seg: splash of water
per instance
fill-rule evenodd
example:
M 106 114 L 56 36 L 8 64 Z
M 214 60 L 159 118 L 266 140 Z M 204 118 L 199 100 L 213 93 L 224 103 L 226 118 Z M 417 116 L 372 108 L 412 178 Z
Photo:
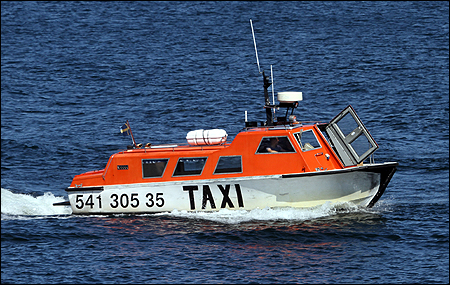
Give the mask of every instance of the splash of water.
M 33 217 L 55 215 L 70 215 L 72 211 L 70 207 L 60 206 L 53 206 L 53 203 L 65 201 L 65 197 L 57 197 L 48 191 L 41 196 L 34 197 L 28 194 L 24 194 L 14 193 L 7 189 L 1 188 L 1 219 L 11 219 L 23 216 L 31 216 Z
M 357 212 L 362 210 L 361 208 L 351 203 L 343 202 L 345 203 L 326 203 L 320 206 L 308 208 L 293 208 L 289 207 L 283 208 L 272 208 L 256 209 L 248 211 L 246 210 L 236 210 L 222 209 L 216 212 L 192 212 L 175 210 L 169 213 L 162 213 L 158 215 L 165 215 L 173 217 L 180 217 L 194 219 L 203 219 L 221 223 L 236 224 L 257 220 L 262 221 L 279 220 L 302 221 L 335 215 L 336 213 L 349 212 Z

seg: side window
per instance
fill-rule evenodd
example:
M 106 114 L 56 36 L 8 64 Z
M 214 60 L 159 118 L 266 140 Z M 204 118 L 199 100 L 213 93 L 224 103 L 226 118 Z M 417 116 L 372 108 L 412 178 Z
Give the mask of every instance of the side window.
M 242 171 L 242 157 L 240 156 L 223 156 L 219 158 L 214 174 L 229 173 L 241 173 Z
M 206 162 L 207 158 L 205 157 L 203 158 L 180 158 L 175 169 L 173 176 L 195 175 L 200 175 Z
M 294 134 L 303 152 L 321 147 L 313 131 L 314 130 L 306 130 L 308 131 L 304 131 L 297 133 Z
M 142 162 L 142 166 L 143 178 L 149 178 L 162 177 L 168 161 L 168 159 L 143 159 Z
M 284 136 L 285 137 L 263 137 L 258 148 L 257 153 L 290 153 L 295 152 L 295 151 L 288 137 Z

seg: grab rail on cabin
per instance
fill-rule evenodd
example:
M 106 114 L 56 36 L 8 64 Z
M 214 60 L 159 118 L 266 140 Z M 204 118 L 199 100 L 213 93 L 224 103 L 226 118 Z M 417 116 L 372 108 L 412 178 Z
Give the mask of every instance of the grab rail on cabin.
M 105 180 L 105 177 L 109 168 L 110 165 L 113 159 L 113 157 L 117 154 L 113 154 L 109 160 L 106 167 L 104 172 L 102 176 L 103 180 Z
M 306 125 L 322 124 L 324 122 L 320 121 L 300 121 L 296 124 L 291 125 L 285 124 L 287 125 L 282 124 L 273 126 L 256 126 L 244 127 L 241 131 L 245 132 L 248 131 L 254 131 L 264 129 L 265 131 L 274 130 L 284 129 L 287 130 L 291 130 L 295 128 L 302 127 Z
M 147 154 L 147 150 L 163 149 L 168 148 L 173 150 L 171 151 L 175 151 L 176 148 L 185 148 L 185 150 L 198 150 L 199 147 L 202 151 L 203 150 L 222 148 L 228 147 L 232 143 L 230 142 L 225 142 L 225 143 L 218 145 L 206 145 L 196 146 L 190 145 L 187 143 L 172 144 L 164 145 L 166 144 L 159 145 L 155 145 L 147 148 L 143 148 L 145 154 L 146 152 Z
M 199 149 L 204 150 L 221 148 L 225 148 L 231 145 L 231 141 L 228 141 L 220 145 L 212 145 L 194 146 L 187 144 L 189 143 L 167 144 L 153 145 L 149 147 L 138 148 L 123 150 L 119 150 L 118 154 L 119 153 L 126 153 L 131 151 L 136 152 L 140 152 L 147 153 L 147 151 L 154 151 L 171 149 L 171 151 L 175 151 L 178 148 L 186 148 L 183 150 L 190 151 L 188 150 L 194 151 Z M 109 163 L 108 161 L 108 165 L 109 167 Z

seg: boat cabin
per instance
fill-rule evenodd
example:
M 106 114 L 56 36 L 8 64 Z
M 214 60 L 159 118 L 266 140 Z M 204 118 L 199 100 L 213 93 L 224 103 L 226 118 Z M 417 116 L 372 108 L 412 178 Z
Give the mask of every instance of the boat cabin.
M 215 145 L 192 145 L 186 144 L 153 146 L 137 149 L 130 149 L 113 154 L 109 159 L 105 169 L 89 172 L 75 176 L 70 187 L 82 187 L 104 185 L 177 181 L 215 179 L 237 177 L 299 173 L 339 169 L 344 167 L 330 147 L 320 129 L 318 124 L 303 126 L 299 124 L 294 126 L 285 125 L 268 127 L 247 128 L 237 134 L 232 143 L 226 142 Z

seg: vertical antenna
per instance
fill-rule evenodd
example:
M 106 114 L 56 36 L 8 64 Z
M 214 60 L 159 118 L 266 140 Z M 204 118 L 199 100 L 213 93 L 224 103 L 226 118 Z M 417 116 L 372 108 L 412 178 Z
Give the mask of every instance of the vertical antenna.
M 274 107 L 270 105 L 270 101 L 267 88 L 272 84 L 269 81 L 269 77 L 265 75 L 264 71 L 261 72 L 259 62 L 257 51 L 256 43 L 252 22 L 251 18 L 250 20 L 250 24 L 251 24 L 253 38 L 255 49 L 256 56 L 259 73 L 263 75 L 263 79 L 264 93 L 265 101 L 266 117 L 267 119 L 265 124 L 268 126 L 272 126 L 274 125 L 273 118 L 273 114 L 271 108 L 273 108 Z
M 273 74 L 272 65 L 270 66 L 271 68 L 271 79 L 272 83 L 271 81 L 272 89 L 272 104 L 275 105 L 274 93 Z M 275 115 L 275 108 L 273 108 L 273 112 Z
M 254 32 L 251 18 L 250 21 L 252 32 L 254 44 L 255 49 L 256 57 L 258 68 L 259 73 L 261 73 L 260 68 L 258 56 L 256 44 Z

